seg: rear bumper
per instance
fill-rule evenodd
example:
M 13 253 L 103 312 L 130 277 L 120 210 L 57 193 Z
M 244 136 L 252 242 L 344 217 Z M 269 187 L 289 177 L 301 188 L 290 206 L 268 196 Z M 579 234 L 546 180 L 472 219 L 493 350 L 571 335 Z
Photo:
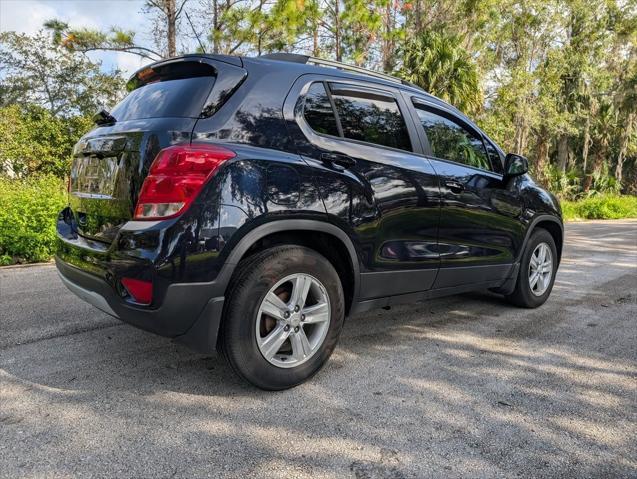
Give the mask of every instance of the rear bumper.
M 223 309 L 224 297 L 210 294 L 216 289 L 214 284 L 206 283 L 177 283 L 169 285 L 161 306 L 154 308 L 132 305 L 121 298 L 117 293 L 116 289 L 101 278 L 71 265 L 59 257 L 56 257 L 56 264 L 60 277 L 69 290 L 82 299 L 110 315 L 139 328 L 162 336 L 169 337 L 190 347 L 198 352 L 209 353 L 215 349 L 218 331 Z

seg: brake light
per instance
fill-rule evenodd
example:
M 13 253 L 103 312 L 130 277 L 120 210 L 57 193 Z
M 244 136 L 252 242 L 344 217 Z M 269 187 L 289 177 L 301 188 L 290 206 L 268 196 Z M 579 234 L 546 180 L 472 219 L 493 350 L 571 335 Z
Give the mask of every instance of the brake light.
M 177 216 L 187 209 L 197 196 L 206 183 L 223 162 L 236 156 L 234 152 L 217 145 L 195 144 L 171 146 L 160 151 L 150 167 L 149 173 L 142 186 L 134 215 L 135 219 L 163 219 Z
M 122 277 L 121 282 L 136 303 L 147 305 L 151 303 L 152 297 L 152 282 L 145 281 L 132 278 Z

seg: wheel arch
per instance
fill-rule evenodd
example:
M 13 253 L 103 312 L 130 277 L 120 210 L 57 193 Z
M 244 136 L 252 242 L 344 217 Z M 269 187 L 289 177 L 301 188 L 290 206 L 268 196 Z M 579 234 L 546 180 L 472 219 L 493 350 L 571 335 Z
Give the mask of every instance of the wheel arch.
M 341 279 L 346 301 L 346 315 L 350 310 L 353 304 L 358 300 L 360 283 L 360 266 L 357 252 L 349 236 L 341 229 L 330 223 L 315 220 L 297 219 L 281 219 L 258 226 L 246 233 L 234 247 L 228 257 L 221 274 L 227 278 L 227 288 L 230 287 L 232 276 L 239 262 L 264 249 L 273 246 L 283 244 L 295 244 L 308 247 L 325 256 L 335 268 Z
M 561 260 L 564 240 L 564 230 L 563 223 L 556 217 L 549 215 L 541 215 L 533 219 L 533 220 L 528 228 L 520 254 L 520 259 L 525 249 L 529 239 L 532 234 L 537 228 L 541 228 L 549 232 L 554 239 L 558 255 L 558 265 Z

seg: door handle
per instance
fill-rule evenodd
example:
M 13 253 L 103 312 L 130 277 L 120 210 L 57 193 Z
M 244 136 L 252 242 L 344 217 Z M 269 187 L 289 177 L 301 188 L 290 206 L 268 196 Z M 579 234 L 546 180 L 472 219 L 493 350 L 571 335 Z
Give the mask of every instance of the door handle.
M 449 181 L 445 181 L 445 184 L 451 191 L 456 192 L 460 192 L 464 190 L 465 189 L 464 185 L 456 181 L 451 180 Z
M 352 167 L 356 165 L 356 160 L 346 155 L 335 153 L 321 153 L 321 160 L 328 163 L 337 165 L 342 167 L 346 169 Z

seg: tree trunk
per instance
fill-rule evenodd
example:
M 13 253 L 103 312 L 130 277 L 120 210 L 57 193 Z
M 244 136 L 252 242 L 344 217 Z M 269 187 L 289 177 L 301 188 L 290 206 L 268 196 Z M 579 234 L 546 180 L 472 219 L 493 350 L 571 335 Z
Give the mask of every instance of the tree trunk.
M 213 53 L 218 55 L 219 51 L 219 41 L 217 33 L 219 28 L 218 17 L 218 4 L 217 0 L 213 0 L 212 4 L 213 8 L 213 20 L 212 31 Z
M 628 116 L 625 127 L 622 132 L 620 141 L 620 145 L 615 172 L 615 178 L 617 182 L 621 185 L 623 177 L 623 165 L 626 155 L 628 148 L 629 139 L 632 133 L 637 115 L 635 112 L 631 112 Z
M 422 30 L 421 4 L 421 0 L 416 0 L 415 5 L 415 24 L 414 26 L 416 35 L 420 34 Z
M 589 151 L 591 141 L 590 136 L 590 115 L 587 115 L 585 124 L 584 135 L 584 142 L 582 152 L 583 169 L 583 173 L 586 174 Z
M 592 170 L 591 174 L 587 175 L 586 176 L 583 189 L 587 194 L 590 190 L 593 185 L 593 181 L 594 173 L 600 171 L 602 166 L 605 155 L 605 152 L 600 149 L 594 157 L 594 161 L 592 166 Z
M 394 29 L 392 11 L 392 5 L 390 1 L 385 8 L 384 19 L 385 35 L 382 44 L 382 60 L 383 70 L 386 72 L 391 72 L 393 68 L 393 41 L 391 36 Z
M 546 186 L 546 168 L 548 164 L 549 160 L 549 135 L 546 127 L 542 127 L 539 134 L 538 145 L 537 159 L 536 170 L 536 176 L 540 182 L 542 184 Z
M 340 20 L 340 0 L 336 0 L 334 4 L 335 19 L 334 27 L 335 51 L 336 61 L 342 61 L 341 44 L 341 34 L 340 27 L 341 29 Z
M 566 171 L 566 165 L 567 167 L 569 149 L 568 136 L 565 134 L 561 134 L 558 140 L 557 150 L 557 162 L 559 170 L 563 173 Z
M 320 52 L 319 49 L 319 29 L 316 21 L 314 21 L 313 24 L 313 51 L 312 53 L 314 57 L 319 57 Z
M 524 115 L 521 114 L 517 116 L 516 123 L 514 138 L 514 149 L 515 153 L 520 155 L 524 155 L 526 149 L 527 133 L 528 128 L 525 119 Z
M 593 185 L 593 179 L 602 169 L 604 162 L 608 155 L 608 141 L 602 141 L 599 146 L 599 148 L 594 158 L 591 174 L 586 176 L 584 187 L 584 191 L 587 192 L 590 190 Z
M 167 34 L 168 56 L 172 57 L 176 56 L 176 26 L 177 16 L 175 0 L 165 0 L 165 11 L 167 19 Z

